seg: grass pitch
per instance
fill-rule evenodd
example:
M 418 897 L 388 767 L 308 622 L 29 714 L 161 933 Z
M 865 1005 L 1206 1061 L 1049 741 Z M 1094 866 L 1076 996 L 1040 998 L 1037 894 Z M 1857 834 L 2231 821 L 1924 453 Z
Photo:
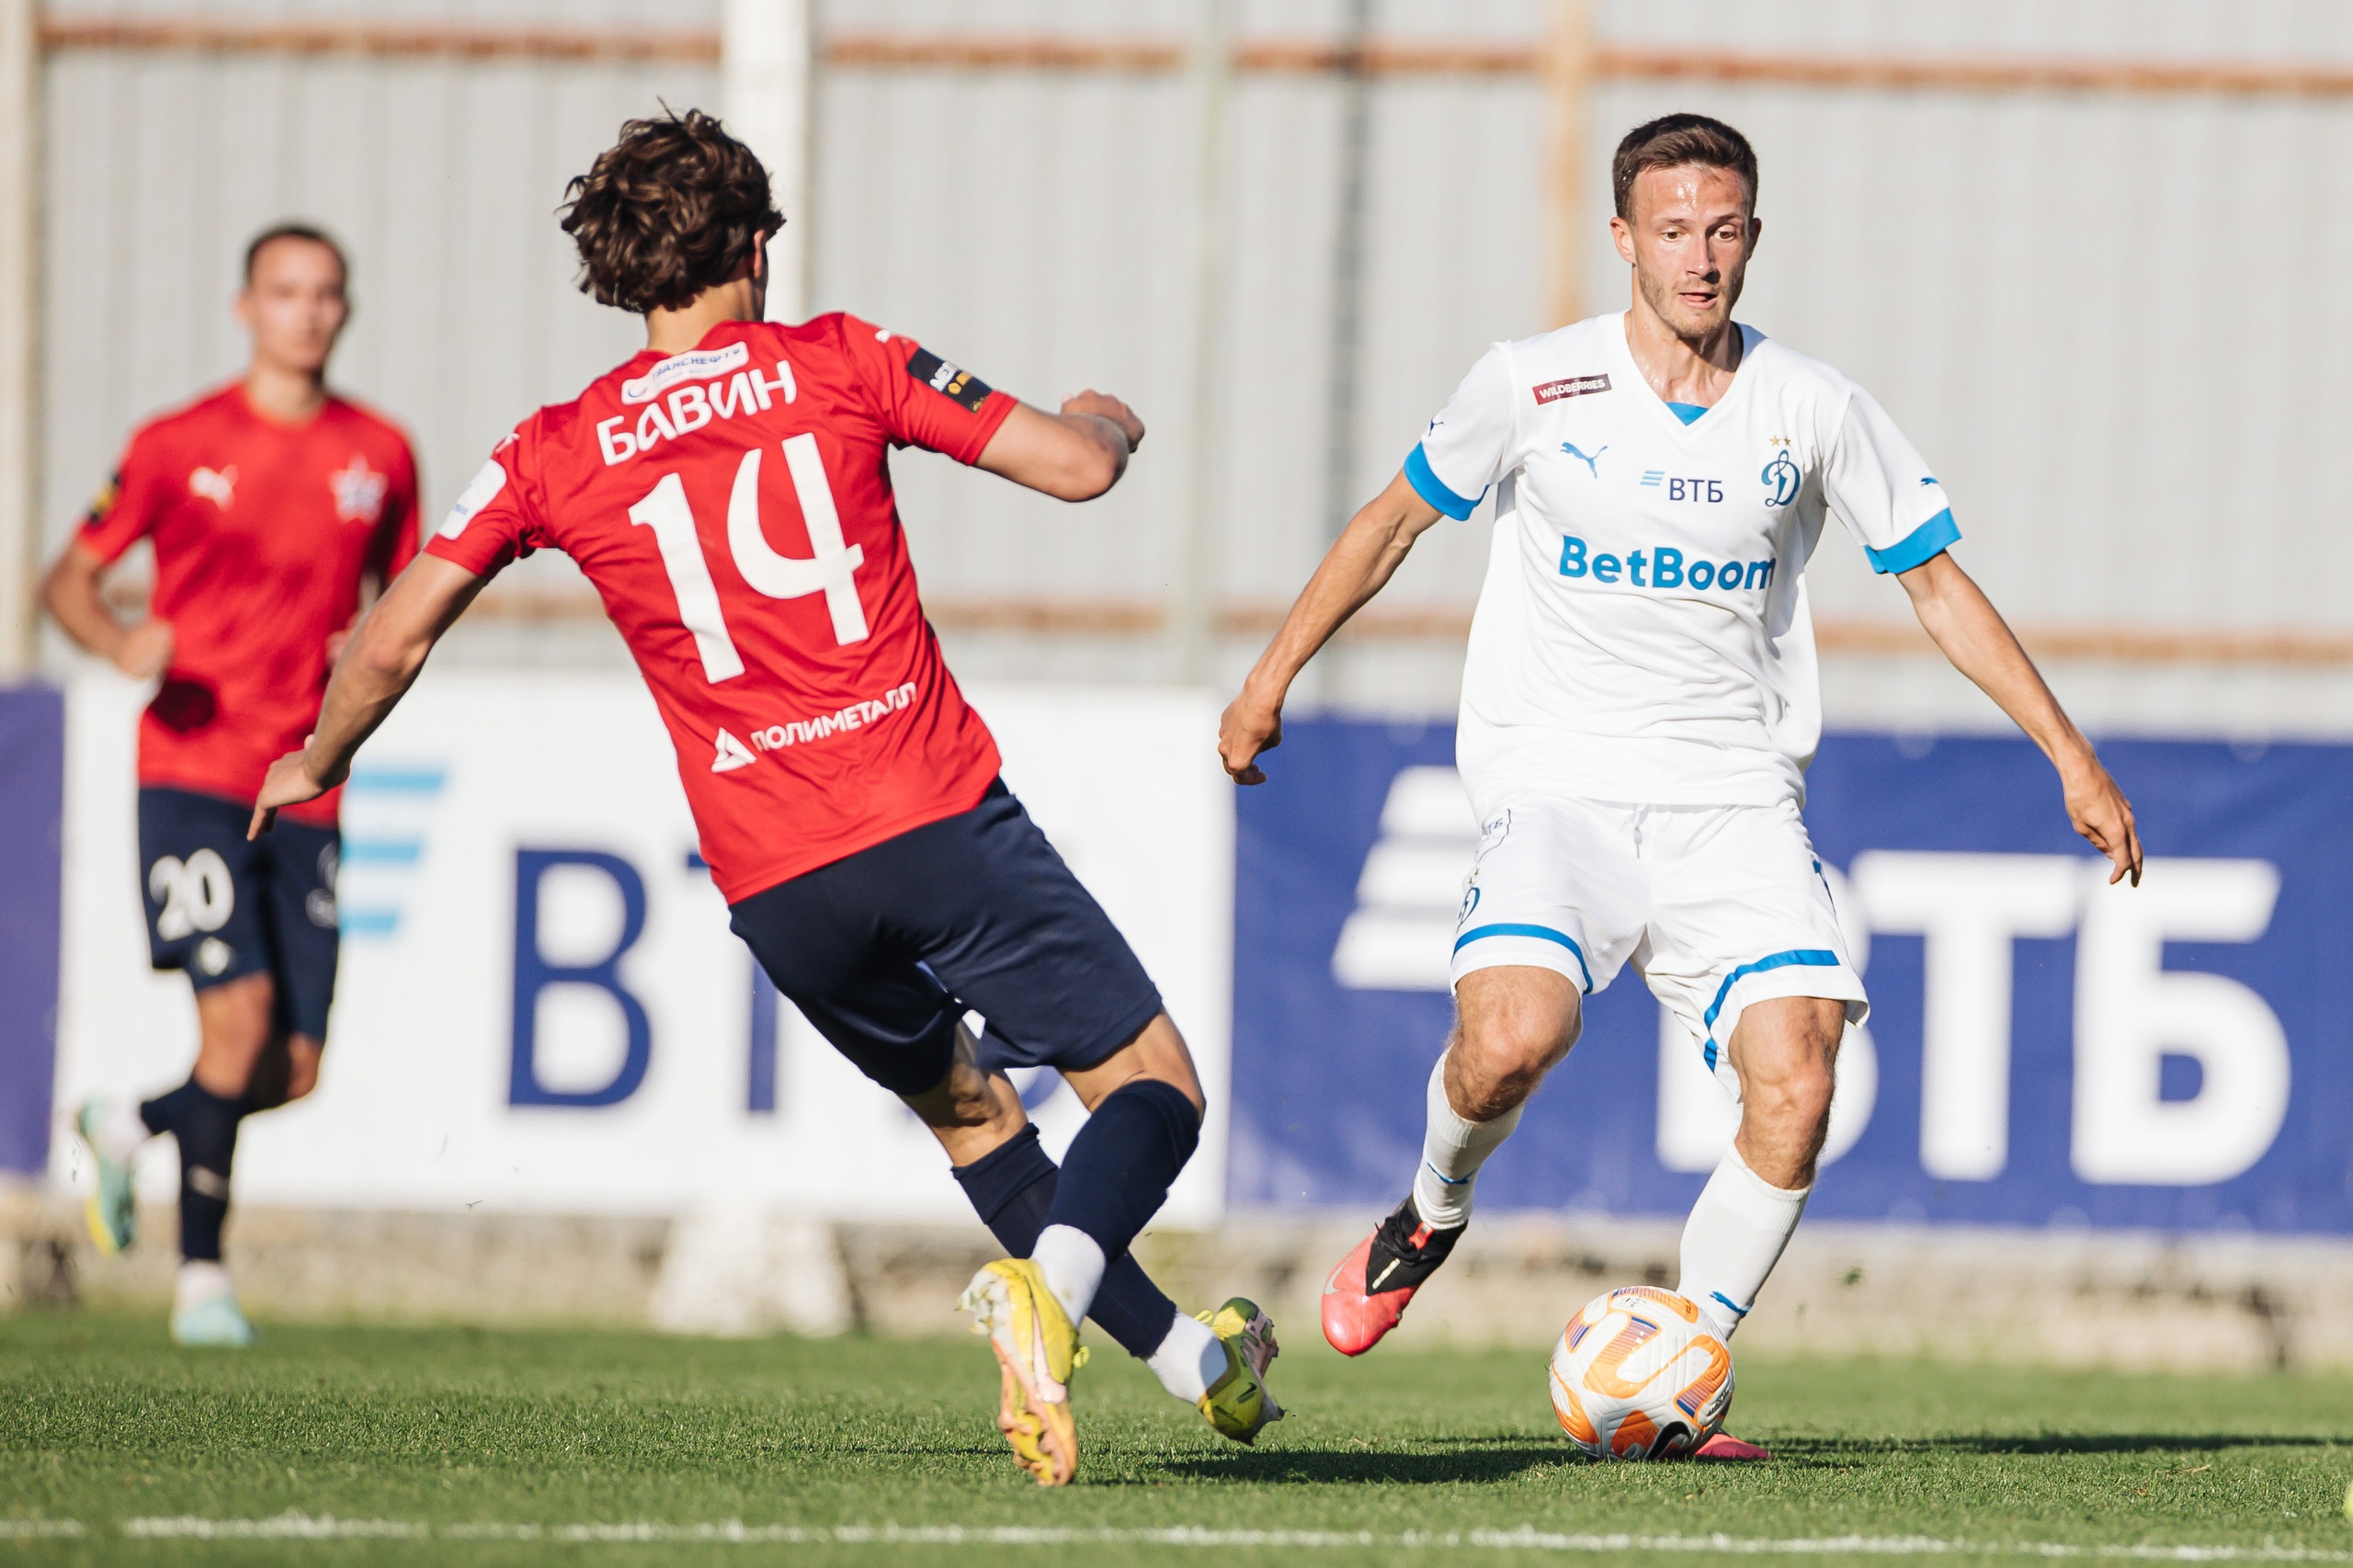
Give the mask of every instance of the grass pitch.
M 1296 1323 L 1273 1382 L 1295 1414 L 1250 1451 L 1225 1443 L 1110 1348 L 1078 1384 L 1084 1464 L 1078 1486 L 1043 1494 L 1017 1472 L 993 1429 L 995 1365 L 978 1341 L 710 1342 L 625 1334 L 275 1326 L 250 1354 L 176 1352 L 156 1319 L 26 1312 L 0 1319 L 0 1563 L 1062 1562 L 1671 1562 L 1729 1550 L 1794 1561 L 1928 1555 L 1946 1561 L 2187 1556 L 2177 1548 L 2231 1548 L 2221 1558 L 2353 1562 L 2353 1380 L 2335 1377 L 2148 1378 L 1876 1363 L 1743 1363 L 1733 1426 L 1779 1456 L 1753 1466 L 1604 1465 L 1576 1460 L 1554 1429 L 1536 1352 L 1395 1352 L 1345 1363 Z

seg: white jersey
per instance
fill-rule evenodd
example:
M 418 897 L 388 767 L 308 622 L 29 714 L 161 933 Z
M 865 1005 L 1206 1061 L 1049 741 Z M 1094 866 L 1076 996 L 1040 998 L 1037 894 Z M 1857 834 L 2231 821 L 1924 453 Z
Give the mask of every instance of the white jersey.
M 1688 422 L 1654 392 L 1632 359 L 1620 312 L 1491 349 L 1470 372 L 1404 464 L 1409 482 L 1442 513 L 1467 519 L 1488 488 L 1501 485 L 1488 568 L 1470 635 L 1457 748 L 1461 767 L 1483 821 L 1501 803 L 1530 793 L 1669 805 L 1767 805 L 1797 799 L 1820 732 L 1819 682 L 1802 574 L 1829 514 L 1837 517 L 1881 573 L 1910 571 L 1960 537 L 1937 480 L 1878 403 L 1838 372 L 1741 326 L 1745 352 L 1725 397 Z

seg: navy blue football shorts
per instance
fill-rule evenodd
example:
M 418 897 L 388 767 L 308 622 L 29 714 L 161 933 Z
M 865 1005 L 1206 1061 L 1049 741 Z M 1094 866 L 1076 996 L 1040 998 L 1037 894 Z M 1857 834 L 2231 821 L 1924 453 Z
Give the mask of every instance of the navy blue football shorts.
M 953 1062 L 956 1024 L 969 1009 L 984 1017 L 977 1062 L 986 1070 L 1043 1065 L 1074 1071 L 1096 1065 L 1134 1039 L 1164 1008 L 1158 991 L 1117 928 L 999 779 L 973 810 L 919 827 L 733 903 L 733 926 L 779 988 L 830 1042 L 873 1081 L 901 1096 L 917 1095 L 938 1085 Z
M 138 802 L 140 853 L 153 968 L 184 971 L 198 991 L 264 971 L 274 979 L 278 1028 L 324 1041 L 337 972 L 339 933 L 335 890 L 341 844 L 338 831 L 279 818 L 272 831 L 253 844 L 244 838 L 252 808 L 235 801 L 175 789 L 142 788 Z

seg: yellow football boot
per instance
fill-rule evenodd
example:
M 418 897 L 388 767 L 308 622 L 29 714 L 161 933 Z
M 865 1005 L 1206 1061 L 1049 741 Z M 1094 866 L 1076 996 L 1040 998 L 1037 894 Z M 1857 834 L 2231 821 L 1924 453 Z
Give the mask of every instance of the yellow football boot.
M 1266 1426 L 1282 1418 L 1284 1413 L 1265 1385 L 1266 1370 L 1279 1353 L 1271 1319 L 1252 1301 L 1236 1296 L 1214 1311 L 1197 1313 L 1196 1318 L 1210 1326 L 1226 1350 L 1229 1369 L 1196 1403 L 1205 1416 L 1220 1434 L 1245 1445 L 1252 1444 Z
M 988 1335 L 1001 1369 L 1001 1406 L 997 1423 L 1019 1463 L 1043 1486 L 1068 1484 L 1076 1471 L 1078 1448 L 1069 1398 L 1070 1379 L 1086 1359 L 1074 1327 L 1045 1283 L 1042 1272 L 1033 1260 L 1006 1258 L 992 1263 L 977 1273 L 959 1301 L 960 1309 L 974 1314 L 974 1332 Z

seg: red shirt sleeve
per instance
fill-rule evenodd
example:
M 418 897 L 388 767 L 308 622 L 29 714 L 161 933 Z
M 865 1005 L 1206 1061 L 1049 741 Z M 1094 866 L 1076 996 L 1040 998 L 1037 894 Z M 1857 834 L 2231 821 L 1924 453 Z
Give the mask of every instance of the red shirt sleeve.
M 839 317 L 845 355 L 855 367 L 873 401 L 876 416 L 895 442 L 938 452 L 968 465 L 976 463 L 989 441 L 1018 401 L 908 338 L 894 335 L 849 315 Z
M 153 528 L 170 494 L 165 468 L 147 432 L 142 430 L 131 438 L 111 479 L 94 498 L 77 534 L 81 544 L 104 563 L 111 563 Z
M 368 570 L 387 585 L 418 552 L 419 541 L 417 472 L 413 449 L 404 440 L 391 475 L 386 506 L 370 547 Z
M 457 500 L 446 520 L 425 543 L 424 551 L 449 561 L 478 575 L 490 576 L 516 559 L 551 542 L 530 495 L 528 426 L 503 440 Z

